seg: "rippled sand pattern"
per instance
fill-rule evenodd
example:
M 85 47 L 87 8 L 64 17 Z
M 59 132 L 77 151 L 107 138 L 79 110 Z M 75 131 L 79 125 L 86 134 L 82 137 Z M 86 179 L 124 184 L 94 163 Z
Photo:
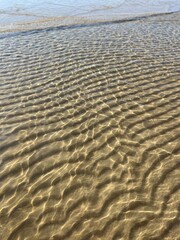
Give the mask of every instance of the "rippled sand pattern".
M 0 44 L 0 161 L 0 240 L 7 240 L 98 240 L 146 240 L 179 239 L 180 209 L 180 170 L 180 147 L 178 141 L 180 133 L 180 112 L 179 41 L 180 33 L 179 14 L 170 15 L 123 23 L 88 26 L 40 31 L 1 37 Z

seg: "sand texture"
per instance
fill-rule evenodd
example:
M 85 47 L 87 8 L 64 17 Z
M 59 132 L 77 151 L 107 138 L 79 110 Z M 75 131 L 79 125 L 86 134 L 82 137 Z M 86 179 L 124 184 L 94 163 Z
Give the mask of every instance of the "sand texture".
M 180 63 L 179 44 L 180 34 L 179 13 L 126 22 L 63 28 L 51 28 L 46 30 L 25 32 L 0 36 L 0 230 L 0 240 L 178 240 L 180 236 L 180 142 Z

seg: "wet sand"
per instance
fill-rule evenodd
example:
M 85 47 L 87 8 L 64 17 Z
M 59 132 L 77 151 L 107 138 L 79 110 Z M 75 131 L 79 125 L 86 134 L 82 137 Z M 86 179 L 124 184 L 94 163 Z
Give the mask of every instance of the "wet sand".
M 180 126 L 180 85 L 179 68 L 180 64 L 179 45 L 180 27 L 179 20 L 180 14 L 176 13 L 120 23 L 85 25 L 63 28 L 51 28 L 44 30 L 4 35 L 0 35 L 0 185 L 0 239 L 5 240 L 106 240 L 178 240 L 180 235 L 179 226 L 180 194 L 179 190 L 180 162 L 180 148 L 179 144 Z

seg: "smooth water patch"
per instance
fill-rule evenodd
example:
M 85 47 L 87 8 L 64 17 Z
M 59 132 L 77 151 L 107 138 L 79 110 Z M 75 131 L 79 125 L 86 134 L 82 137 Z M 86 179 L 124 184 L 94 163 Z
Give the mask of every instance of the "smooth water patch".
M 37 1 L 31 0 L 23 1 L 25 0 L 17 0 L 13 1 L 9 0 L 0 0 L 0 32 L 9 31 L 17 31 L 25 29 L 29 29 L 42 28 L 49 26 L 59 26 L 72 24 L 77 23 L 87 23 L 101 21 L 106 21 L 117 20 L 132 17 L 139 16 L 156 13 L 175 12 L 180 10 L 180 2 L 175 0 L 168 0 L 170 1 L 162 0 L 155 1 L 153 0 L 107 0 L 77 0 L 79 1 L 71 0 L 61 0 L 63 1 L 51 0 L 47 1 L 41 0 Z

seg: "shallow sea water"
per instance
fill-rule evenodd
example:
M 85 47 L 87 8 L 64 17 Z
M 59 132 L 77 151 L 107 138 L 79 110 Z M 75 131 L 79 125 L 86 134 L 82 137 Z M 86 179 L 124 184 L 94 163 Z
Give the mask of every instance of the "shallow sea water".
M 179 45 L 180 29 L 179 14 L 171 14 L 122 23 L 94 24 L 87 26 L 56 28 L 0 36 L 0 186 L 0 240 L 85 240 L 89 239 L 94 240 L 155 240 L 178 240 L 180 235 L 179 227 L 180 193 L 179 175 L 180 157 L 179 137 L 180 133 L 180 85 L 179 68 L 180 64 Z
M 180 11 L 180 1 L 178 0 L 107 0 L 60 0 L 62 1 L 54 0 L 37 0 L 39 1 L 31 0 L 0 0 L 0 33 L 9 31 L 14 32 L 26 30 L 40 29 L 48 27 L 68 25 L 110 21 L 136 17 L 139 16 L 150 15 L 156 13 L 160 13 L 175 12 Z

